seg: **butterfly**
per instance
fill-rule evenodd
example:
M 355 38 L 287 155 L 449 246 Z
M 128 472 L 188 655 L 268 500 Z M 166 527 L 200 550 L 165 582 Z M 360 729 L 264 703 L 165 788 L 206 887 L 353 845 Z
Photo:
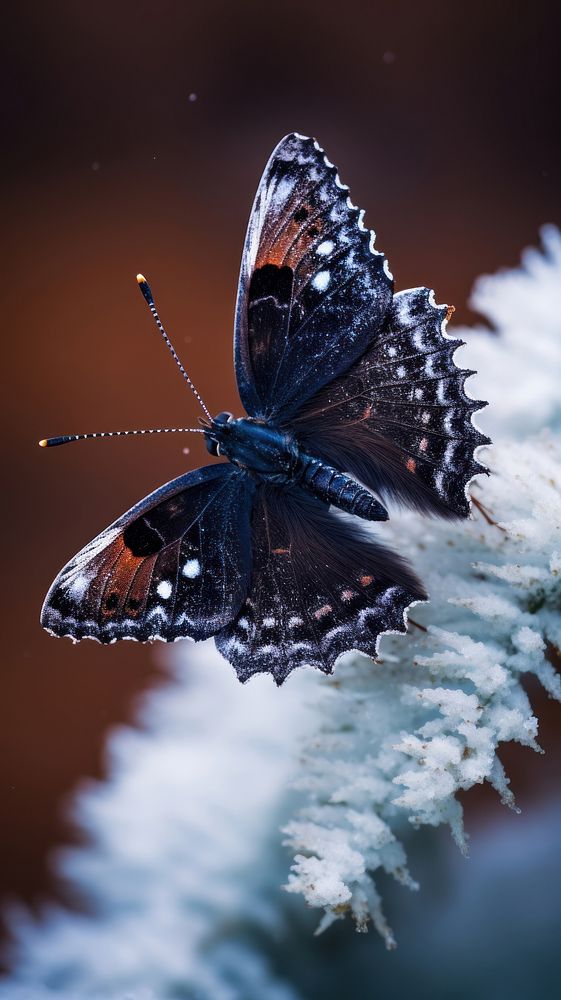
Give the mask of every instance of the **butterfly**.
M 422 287 L 394 293 L 392 274 L 337 172 L 316 140 L 294 133 L 283 138 L 271 156 L 257 190 L 243 251 L 235 317 L 234 358 L 237 383 L 246 415 L 236 419 L 227 412 L 212 418 L 167 338 L 146 279 L 138 275 L 139 286 L 175 360 L 206 414 L 199 428 L 180 428 L 204 434 L 209 453 L 226 459 L 186 473 L 146 497 L 83 548 L 63 569 L 49 589 L 41 614 L 42 625 L 53 635 L 111 643 L 123 639 L 174 641 L 211 638 L 242 681 L 257 673 L 270 673 L 279 685 L 296 666 L 311 665 L 329 675 L 341 653 L 355 649 L 375 657 L 381 633 L 406 631 L 407 608 L 428 595 L 411 567 L 364 524 L 388 519 L 385 503 L 395 503 L 427 515 L 461 519 L 470 515 L 469 482 L 482 469 L 475 450 L 489 441 L 470 419 L 486 403 L 469 398 L 463 383 L 472 372 L 457 368 L 452 357 L 460 342 L 444 332 L 451 310 L 435 303 L 432 291 Z M 99 435 L 88 434 L 49 439 L 45 446 Z

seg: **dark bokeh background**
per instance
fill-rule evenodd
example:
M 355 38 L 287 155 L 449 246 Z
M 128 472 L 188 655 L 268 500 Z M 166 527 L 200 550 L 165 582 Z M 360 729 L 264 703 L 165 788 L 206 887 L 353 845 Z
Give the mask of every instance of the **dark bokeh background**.
M 60 804 L 80 776 L 103 774 L 102 749 L 107 727 L 133 716 L 132 697 L 160 678 L 151 649 L 127 643 L 111 648 L 53 640 L 39 629 L 38 614 L 43 595 L 60 565 L 101 528 L 152 488 L 205 460 L 199 439 L 148 439 L 86 444 L 50 452 L 39 451 L 35 442 L 45 435 L 85 430 L 188 424 L 199 414 L 154 330 L 133 276 L 142 269 L 153 285 L 164 321 L 211 411 L 238 409 L 231 363 L 231 330 L 240 250 L 253 193 L 267 157 L 280 137 L 291 129 L 318 136 L 375 228 L 400 288 L 428 283 L 468 321 L 467 296 L 476 275 L 517 262 L 521 248 L 536 241 L 539 224 L 560 221 L 559 77 L 559 4 L 549 3 L 356 2 L 182 2 L 171 0 L 89 4 L 55 1 L 22 5 L 3 26 L 2 93 L 4 153 L 2 161 L 4 398 L 8 416 L 4 463 L 2 664 L 0 888 L 36 901 L 50 887 L 45 860 L 48 847 L 71 834 L 60 822 Z M 513 755 L 514 785 L 523 801 L 552 779 L 548 767 L 527 752 Z M 553 746 L 555 715 L 545 712 L 540 742 Z

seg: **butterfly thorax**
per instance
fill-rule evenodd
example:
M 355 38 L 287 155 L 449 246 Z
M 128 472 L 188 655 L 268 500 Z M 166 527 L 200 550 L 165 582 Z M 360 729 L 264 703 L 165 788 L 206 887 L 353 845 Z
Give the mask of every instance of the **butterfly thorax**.
M 260 480 L 272 483 L 283 484 L 292 479 L 297 470 L 299 454 L 298 444 L 294 436 L 277 428 L 271 424 L 246 417 L 234 419 L 228 414 L 220 414 L 212 421 L 212 426 L 207 433 L 210 453 L 222 455 Z
M 343 471 L 326 464 L 319 458 L 302 449 L 295 436 L 266 422 L 247 417 L 236 419 L 224 413 L 215 418 L 207 434 L 207 442 L 211 453 L 223 455 L 260 481 L 281 487 L 299 486 L 325 503 L 368 520 L 386 520 L 388 515 L 385 509 L 371 493 Z

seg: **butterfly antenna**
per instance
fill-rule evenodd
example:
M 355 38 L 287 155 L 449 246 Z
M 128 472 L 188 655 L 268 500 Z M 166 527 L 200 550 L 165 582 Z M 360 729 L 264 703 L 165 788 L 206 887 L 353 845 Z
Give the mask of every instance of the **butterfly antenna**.
M 53 447 L 62 445 L 76 441 L 98 438 L 143 435 L 177 433 L 194 433 L 203 434 L 206 432 L 199 428 L 159 428 L 155 429 L 140 429 L 117 431 L 94 432 L 72 435 L 66 435 L 39 440 L 39 447 Z
M 137 279 L 140 289 L 147 303 L 158 328 L 166 344 L 183 377 L 186 381 L 210 421 L 212 419 L 209 411 L 189 376 L 183 366 L 165 330 L 155 306 L 152 292 L 148 283 L 142 274 L 138 274 Z

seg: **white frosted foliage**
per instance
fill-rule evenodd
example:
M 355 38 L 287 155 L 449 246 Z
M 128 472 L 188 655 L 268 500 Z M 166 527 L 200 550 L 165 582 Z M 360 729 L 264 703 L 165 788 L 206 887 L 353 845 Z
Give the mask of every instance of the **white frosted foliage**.
M 559 389 L 561 374 L 561 231 L 549 224 L 540 230 L 542 249 L 529 248 L 522 254 L 522 267 L 478 278 L 471 296 L 470 306 L 485 317 L 500 336 L 490 337 L 486 328 L 479 326 L 474 329 L 454 327 L 452 333 L 467 341 L 467 346 L 458 351 L 457 362 L 478 371 L 469 384 L 473 396 L 493 402 L 480 418 L 481 426 L 494 437 L 499 432 L 503 435 L 524 434 L 561 423 L 561 393 Z
M 457 793 L 488 780 L 509 806 L 515 805 L 500 759 L 500 743 L 513 740 L 538 751 L 537 722 L 519 678 L 527 671 L 536 674 L 552 696 L 561 700 L 561 684 L 547 654 L 557 644 L 561 586 L 558 572 L 551 571 L 551 555 L 561 547 L 561 446 L 552 439 L 544 438 L 485 450 L 492 475 L 472 487 L 490 522 L 476 508 L 474 520 L 452 525 L 433 522 L 421 539 L 416 517 L 403 516 L 393 530 L 402 547 L 408 549 L 431 594 L 431 603 L 414 608 L 410 614 L 423 629 L 412 626 L 407 637 L 383 637 L 377 664 L 360 655 L 349 655 L 338 664 L 335 681 L 323 681 L 318 707 L 321 723 L 308 746 L 298 784 L 307 799 L 298 816 L 285 827 L 296 853 L 287 889 L 302 893 L 310 905 L 323 907 L 331 918 L 358 911 L 361 929 L 369 915 L 380 928 L 379 898 L 374 886 L 374 874 L 380 869 L 413 886 L 399 838 L 404 819 L 415 825 L 448 823 L 462 851 L 468 850 Z M 389 946 L 393 945 L 393 936 L 387 928 L 382 931 Z M 367 898 L 375 899 L 374 909 L 362 908 Z M 524 566 L 522 578 L 515 569 Z
M 309 677 L 303 672 L 279 691 L 262 676 L 243 687 L 209 642 L 199 645 L 189 643 L 184 665 L 179 647 L 173 647 L 176 679 L 150 696 L 141 713 L 142 729 L 122 728 L 110 738 L 110 781 L 90 784 L 76 799 L 73 810 L 80 827 L 88 832 L 89 846 L 58 853 L 57 870 L 91 904 L 89 914 L 75 914 L 53 904 L 40 921 L 14 904 L 6 913 L 15 939 L 13 976 L 0 984 L 0 997 L 11 1000 L 158 1000 L 194 996 L 203 1000 L 233 1000 L 240 995 L 252 1000 L 295 1000 L 294 991 L 272 973 L 265 958 L 238 938 L 231 943 L 233 922 L 239 919 L 253 920 L 270 934 L 278 933 L 280 919 L 262 896 L 253 860 L 276 842 L 280 806 L 293 768 L 289 741 L 305 727 L 305 691 Z M 276 867 L 276 884 L 282 874 Z
M 500 744 L 511 740 L 538 751 L 538 724 L 520 679 L 526 671 L 536 675 L 551 697 L 561 700 L 561 682 L 550 655 L 561 649 L 561 438 L 552 432 L 526 437 L 547 423 L 561 424 L 561 234 L 551 226 L 542 229 L 543 251 L 526 250 L 521 269 L 479 279 L 471 302 L 489 317 L 499 336 L 455 329 L 469 344 L 458 353 L 460 365 L 481 370 L 467 385 L 471 395 L 490 400 L 490 407 L 475 419 L 496 441 L 480 455 L 491 471 L 473 482 L 474 519 L 463 523 L 422 522 L 413 514 L 391 519 L 396 547 L 410 555 L 431 596 L 430 603 L 412 609 L 409 636 L 382 638 L 378 664 L 354 653 L 339 662 L 335 680 L 324 680 L 317 704 L 318 724 L 308 743 L 297 784 L 305 802 L 285 830 L 296 854 L 286 888 L 326 911 L 320 929 L 349 912 L 362 930 L 370 918 L 391 948 L 395 940 L 383 917 L 374 877 L 381 870 L 414 887 L 399 838 L 405 821 L 414 826 L 448 824 L 463 853 L 468 852 L 458 792 L 488 781 L 507 806 L 516 807 L 500 757 Z

